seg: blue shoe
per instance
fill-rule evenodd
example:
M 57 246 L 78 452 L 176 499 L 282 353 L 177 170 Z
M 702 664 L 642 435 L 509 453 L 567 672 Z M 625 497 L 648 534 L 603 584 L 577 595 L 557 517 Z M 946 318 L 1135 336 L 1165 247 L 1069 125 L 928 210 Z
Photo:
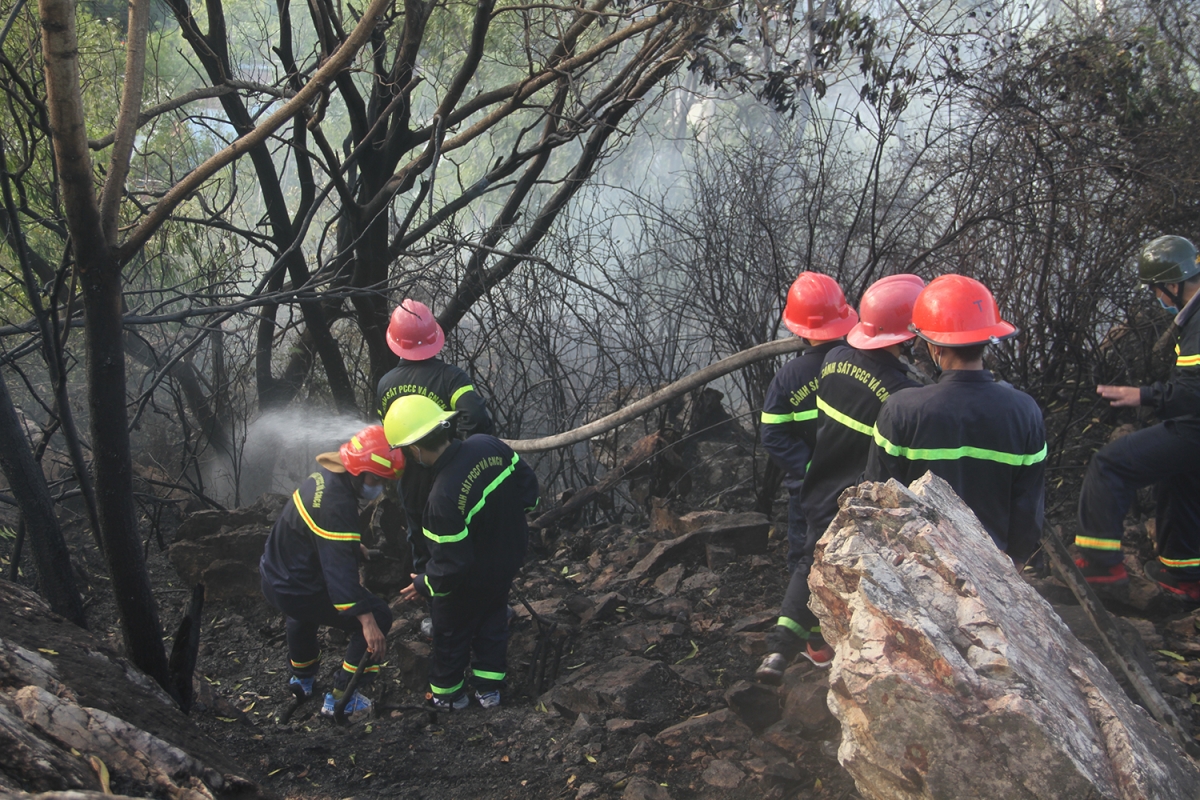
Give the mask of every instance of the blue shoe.
M 444 710 L 461 710 L 466 708 L 470 702 L 470 696 L 465 692 L 455 697 L 438 697 L 431 694 L 427 695 L 427 702 L 432 708 Z
M 315 677 L 300 677 L 293 675 L 289 681 L 289 689 L 297 700 L 306 699 L 312 697 L 314 689 Z
M 501 702 L 500 692 L 497 689 L 485 692 L 476 692 L 475 696 L 480 705 L 483 709 L 491 709 L 500 706 Z
M 369 712 L 373 705 L 371 701 L 356 690 L 345 706 L 344 713 L 348 716 L 360 711 Z M 342 694 L 342 690 L 336 690 L 326 694 L 320 713 L 325 716 L 333 717 L 335 706 Z

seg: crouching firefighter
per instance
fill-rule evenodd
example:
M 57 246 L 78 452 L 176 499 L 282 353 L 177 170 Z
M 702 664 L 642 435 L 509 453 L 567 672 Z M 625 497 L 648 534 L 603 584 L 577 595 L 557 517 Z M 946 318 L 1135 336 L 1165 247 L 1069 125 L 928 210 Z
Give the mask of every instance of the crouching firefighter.
M 385 636 L 393 621 L 387 603 L 367 591 L 359 582 L 358 560 L 363 551 L 359 518 L 359 502 L 373 500 L 381 494 L 384 482 L 397 480 L 404 468 L 403 455 L 389 448 L 382 426 L 376 425 L 361 430 L 337 451 L 317 456 L 318 467 L 294 493 L 274 525 L 259 565 L 265 599 L 285 615 L 287 644 L 291 667 L 290 690 L 299 699 L 312 696 L 320 664 L 318 627 L 336 627 L 350 635 L 341 669 L 335 673 L 332 691 L 326 694 L 321 714 L 332 717 L 336 703 L 369 652 L 374 663 L 359 680 L 358 687 L 365 687 L 385 655 Z M 345 706 L 345 714 L 369 710 L 372 702 L 356 690 Z
M 428 703 L 436 708 L 461 709 L 469 705 L 471 689 L 482 707 L 493 708 L 500 704 L 500 692 L 506 676 L 509 590 L 526 554 L 528 537 L 526 514 L 537 506 L 539 494 L 535 473 L 503 441 L 486 434 L 475 434 L 462 441 L 451 438 L 451 420 L 457 412 L 442 410 L 434 401 L 419 394 L 399 398 L 388 408 L 384 426 L 390 445 L 403 449 L 407 462 L 420 464 L 431 472 L 432 482 L 422 517 L 430 557 L 423 571 L 412 575 L 413 583 L 400 592 L 406 602 L 422 597 L 430 602 L 433 631 L 433 652 L 429 671 Z
M 1139 280 L 1153 291 L 1160 304 L 1175 315 L 1176 360 L 1168 380 L 1148 386 L 1097 386 L 1097 393 L 1114 407 L 1150 407 L 1162 421 L 1121 438 L 1100 449 L 1090 461 L 1080 495 L 1078 517 L 1082 531 L 1075 542 L 1082 556 L 1077 562 L 1090 584 L 1117 584 L 1129 582 L 1121 552 L 1122 523 L 1140 487 L 1154 485 L 1157 558 L 1145 565 L 1146 574 L 1165 590 L 1185 601 L 1200 604 L 1200 267 L 1193 242 L 1178 236 L 1163 236 L 1146 243 L 1138 259 Z

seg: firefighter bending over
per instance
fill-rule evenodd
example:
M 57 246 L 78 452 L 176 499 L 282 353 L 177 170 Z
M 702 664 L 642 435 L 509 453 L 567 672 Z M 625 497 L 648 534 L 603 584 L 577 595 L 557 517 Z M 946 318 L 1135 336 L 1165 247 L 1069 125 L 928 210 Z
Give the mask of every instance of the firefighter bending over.
M 341 668 L 336 671 L 332 690 L 325 697 L 321 713 L 330 716 L 353 675 L 368 652 L 374 661 L 358 684 L 365 688 L 386 652 L 385 636 L 393 621 L 387 603 L 367 591 L 359 582 L 358 560 L 362 551 L 358 502 L 374 500 L 381 494 L 384 482 L 396 480 L 405 468 L 402 454 L 392 452 L 381 425 L 374 425 L 359 432 L 337 452 L 317 456 L 318 467 L 294 493 L 276 521 L 260 561 L 262 591 L 269 602 L 285 615 L 287 644 L 291 667 L 290 689 L 298 699 L 312 696 L 320 664 L 318 627 L 335 627 L 351 635 Z M 345 706 L 346 714 L 371 710 L 371 701 L 356 690 Z

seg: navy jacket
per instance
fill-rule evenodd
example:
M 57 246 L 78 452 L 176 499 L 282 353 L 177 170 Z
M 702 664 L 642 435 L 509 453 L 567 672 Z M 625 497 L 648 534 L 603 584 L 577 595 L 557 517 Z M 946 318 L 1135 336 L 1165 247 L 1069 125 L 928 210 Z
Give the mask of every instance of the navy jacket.
M 865 477 L 879 482 L 892 477 L 906 485 L 930 471 L 946 480 L 977 516 L 997 546 L 1017 560 L 1026 560 L 1038 547 L 1044 516 L 1044 480 L 1046 444 L 1043 416 L 1034 399 L 1008 384 L 996 381 L 987 370 L 952 370 L 943 372 L 936 384 L 901 392 L 884 403 L 877 420 Z
M 390 405 L 400 397 L 413 394 L 423 395 L 433 400 L 442 410 L 454 410 L 459 412 L 455 420 L 456 431 L 464 438 L 476 433 L 492 434 L 493 422 L 481 397 L 475 389 L 469 376 L 460 368 L 434 357 L 426 360 L 414 361 L 400 359 L 398 365 L 381 378 L 376 391 L 379 417 L 383 420 Z
M 1171 420 L 1173 424 L 1183 423 L 1192 433 L 1200 432 L 1200 292 L 1197 292 L 1175 318 L 1174 324 L 1179 328 L 1176 349 L 1177 358 L 1169 380 L 1141 388 L 1141 405 L 1152 407 L 1163 420 Z
M 319 465 L 317 469 L 300 485 L 279 516 L 268 538 L 260 564 L 260 573 L 277 594 L 297 596 L 326 596 L 341 615 L 356 616 L 370 609 L 357 605 L 373 596 L 359 582 L 358 562 L 361 536 L 357 498 L 349 473 L 334 473 Z
M 837 498 L 847 488 L 861 482 L 872 440 L 874 425 L 881 405 L 893 394 L 921 385 L 908 374 L 905 363 L 884 350 L 859 350 L 842 344 L 830 350 L 822 366 L 817 394 L 818 426 L 815 450 L 801 493 L 801 502 L 808 524 L 808 535 L 813 543 L 823 534 L 837 512 Z
M 784 485 L 792 492 L 799 490 L 811 459 L 816 438 L 818 414 L 816 404 L 819 371 L 828 352 L 843 342 L 835 341 L 805 348 L 802 353 L 785 364 L 776 374 L 769 386 L 764 401 L 761 419 L 761 441 L 768 454 L 785 472 Z
M 523 563 L 528 541 L 526 513 L 537 506 L 539 498 L 538 483 L 532 469 L 502 441 L 492 436 L 477 434 L 463 441 L 453 440 L 431 468 L 434 478 L 424 513 L 424 533 L 429 551 L 429 559 L 423 571 L 414 581 L 417 590 L 426 597 L 442 597 L 466 588 L 496 589 L 508 586 Z

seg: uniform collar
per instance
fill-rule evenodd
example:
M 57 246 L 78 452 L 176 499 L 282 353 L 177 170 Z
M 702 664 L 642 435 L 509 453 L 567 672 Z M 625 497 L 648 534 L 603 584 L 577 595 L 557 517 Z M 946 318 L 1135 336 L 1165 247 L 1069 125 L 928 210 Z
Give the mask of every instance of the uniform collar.
M 831 341 L 825 342 L 819 345 L 806 345 L 800 353 L 806 355 L 812 353 L 817 353 L 824 354 L 836 347 L 841 345 L 845 345 L 845 339 L 837 339 Z
M 963 382 L 994 383 L 995 379 L 992 373 L 988 370 L 966 370 L 959 369 L 955 370 L 948 370 L 942 371 L 936 383 L 957 382 Z
M 1188 321 L 1200 311 L 1200 290 L 1198 290 L 1179 312 L 1175 317 L 1174 322 L 1181 328 L 1186 325 Z
M 449 443 L 446 450 L 438 457 L 433 465 L 429 468 L 435 472 L 439 471 L 446 466 L 449 461 L 453 459 L 462 445 L 462 441 L 457 439 L 452 439 Z

